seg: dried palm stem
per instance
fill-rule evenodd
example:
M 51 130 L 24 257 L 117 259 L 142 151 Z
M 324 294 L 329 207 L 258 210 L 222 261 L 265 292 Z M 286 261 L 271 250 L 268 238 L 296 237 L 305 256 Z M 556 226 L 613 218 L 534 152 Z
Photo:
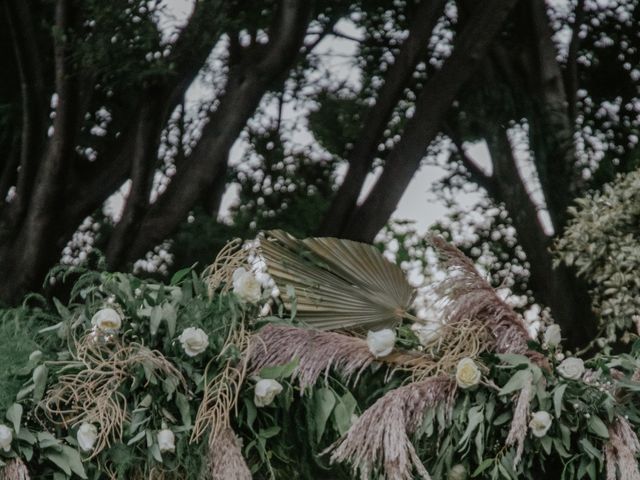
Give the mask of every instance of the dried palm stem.
M 96 341 L 94 336 L 90 334 L 76 342 L 73 358 L 68 361 L 49 362 L 49 365 L 55 365 L 62 374 L 58 376 L 57 381 L 48 391 L 39 407 L 52 422 L 69 428 L 84 422 L 98 425 L 98 435 L 91 459 L 97 455 L 113 441 L 122 440 L 123 425 L 128 416 L 126 398 L 120 390 L 123 384 L 134 379 L 137 367 L 142 366 L 153 374 L 166 379 L 170 378 L 186 390 L 186 382 L 183 376 L 170 361 L 165 358 L 161 352 L 149 349 L 141 344 L 133 343 L 125 345 L 116 341 L 110 344 L 103 344 Z M 68 370 L 72 373 L 62 373 Z
M 437 300 L 435 307 L 444 316 L 444 322 L 454 326 L 469 319 L 486 326 L 491 335 L 489 349 L 498 353 L 517 353 L 527 355 L 535 362 L 543 366 L 547 366 L 545 356 L 529 349 L 528 344 L 531 338 L 520 315 L 501 299 L 490 285 L 477 271 L 472 261 L 458 249 L 437 236 L 431 236 L 430 241 L 440 257 L 442 264 L 448 271 L 449 275 L 442 281 L 434 285 L 431 292 Z
M 446 376 L 440 376 L 403 386 L 388 392 L 363 413 L 342 438 L 327 450 L 332 451 L 331 462 L 347 462 L 351 464 L 354 476 L 358 475 L 363 480 L 371 478 L 374 473 L 379 473 L 383 479 L 410 480 L 414 478 L 413 473 L 414 468 L 421 479 L 429 480 L 430 476 L 418 457 L 410 438 L 422 424 L 424 415 L 427 410 L 443 405 L 448 419 L 453 404 L 456 388 L 456 383 Z

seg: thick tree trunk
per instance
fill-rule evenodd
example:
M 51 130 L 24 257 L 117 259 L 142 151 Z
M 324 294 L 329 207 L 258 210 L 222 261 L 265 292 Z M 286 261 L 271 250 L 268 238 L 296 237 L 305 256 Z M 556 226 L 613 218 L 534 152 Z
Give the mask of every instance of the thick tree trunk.
M 586 287 L 582 282 L 577 280 L 568 269 L 561 267 L 553 268 L 553 256 L 550 250 L 552 238 L 546 235 L 539 219 L 537 209 L 532 200 L 518 171 L 512 148 L 503 128 L 499 127 L 487 138 L 494 170 L 494 199 L 504 204 L 516 229 L 519 242 L 526 254 L 529 265 L 530 277 L 529 285 L 538 301 L 551 309 L 555 321 L 560 325 L 567 340 L 566 346 L 572 349 L 583 346 L 591 340 L 595 333 L 596 321 Z
M 445 4 L 444 0 L 430 1 L 424 0 L 418 7 L 409 30 L 409 34 L 387 75 L 376 100 L 375 106 L 368 112 L 361 130 L 361 134 L 348 159 L 348 169 L 344 179 L 335 195 L 319 229 L 319 235 L 336 236 L 344 229 L 350 214 L 354 209 L 366 177 L 370 170 L 385 128 L 417 65 L 426 55 L 429 39 Z
M 371 242 L 390 217 L 414 174 L 417 170 L 429 144 L 436 136 L 442 127 L 443 120 L 460 89 L 471 76 L 484 57 L 492 41 L 500 30 L 509 13 L 515 4 L 515 0 L 491 0 L 477 5 L 454 46 L 453 52 L 441 68 L 426 84 L 416 103 L 415 115 L 407 122 L 403 136 L 387 158 L 384 170 L 366 199 L 360 207 L 353 211 L 341 234 L 343 237 L 367 242 Z

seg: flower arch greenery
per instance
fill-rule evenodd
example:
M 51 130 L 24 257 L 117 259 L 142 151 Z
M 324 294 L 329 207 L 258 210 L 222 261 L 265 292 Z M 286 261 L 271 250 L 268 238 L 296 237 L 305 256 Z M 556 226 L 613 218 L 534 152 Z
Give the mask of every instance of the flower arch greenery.
M 68 305 L 56 301 L 54 312 L 33 296 L 22 307 L 2 312 L 0 357 L 7 367 L 0 375 L 0 409 L 5 420 L 0 427 L 0 479 L 54 478 L 201 479 L 297 478 L 426 479 L 499 478 L 640 479 L 637 461 L 640 446 L 635 432 L 640 424 L 637 396 L 640 386 L 640 344 L 619 356 L 599 355 L 585 361 L 562 352 L 558 328 L 549 327 L 540 341 L 531 338 L 520 316 L 499 298 L 466 257 L 439 238 L 431 238 L 447 276 L 430 287 L 431 318 L 417 318 L 410 309 L 414 291 L 400 270 L 369 245 L 329 238 L 298 240 L 283 232 L 271 230 L 252 243 L 230 242 L 201 279 L 189 268 L 176 273 L 168 285 L 119 273 L 57 269 L 50 275 L 57 281 L 76 275 Z M 255 278 L 262 267 L 278 289 L 273 293 Z

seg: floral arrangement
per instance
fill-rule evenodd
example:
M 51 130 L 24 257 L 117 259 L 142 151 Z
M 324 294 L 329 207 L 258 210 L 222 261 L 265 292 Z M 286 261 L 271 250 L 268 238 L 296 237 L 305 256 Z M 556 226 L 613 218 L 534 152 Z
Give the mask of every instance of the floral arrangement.
M 562 351 L 560 328 L 550 324 L 539 339 L 531 338 L 521 318 L 499 297 L 461 253 L 438 238 L 432 238 L 448 276 L 431 287 L 431 318 L 419 318 L 410 311 L 414 292 L 399 269 L 370 246 L 338 239 L 297 239 L 273 230 L 251 245 L 231 242 L 201 278 L 189 269 L 176 273 L 168 286 L 118 273 L 86 271 L 75 282 L 68 305 L 55 301 L 55 313 L 44 307 L 27 306 L 2 312 L 0 333 L 5 339 L 28 324 L 32 336 L 1 345 L 15 360 L 0 379 L 0 479 L 63 478 L 190 479 L 311 478 L 463 479 L 468 478 L 596 478 L 640 480 L 637 460 L 640 444 L 635 432 L 640 424 L 637 397 L 640 386 L 640 342 L 627 354 L 580 359 Z M 255 274 L 262 264 L 275 284 L 275 291 Z M 79 272 L 53 271 L 58 278 Z

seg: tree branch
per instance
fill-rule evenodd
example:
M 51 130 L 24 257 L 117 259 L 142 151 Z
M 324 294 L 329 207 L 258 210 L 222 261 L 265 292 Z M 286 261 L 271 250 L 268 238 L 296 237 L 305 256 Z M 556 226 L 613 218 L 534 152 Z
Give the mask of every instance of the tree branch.
M 157 162 L 158 142 L 164 123 L 165 112 L 163 112 L 164 105 L 160 102 L 146 101 L 143 106 L 136 127 L 130 176 L 131 184 L 126 200 L 121 218 L 111 234 L 105 255 L 110 268 L 115 269 L 121 267 L 126 257 L 126 251 L 137 230 L 137 224 L 149 206 L 149 200 Z M 152 90 L 149 94 L 150 99 L 156 98 L 157 93 Z
M 239 65 L 231 67 L 226 88 L 217 110 L 211 114 L 209 121 L 203 129 L 201 138 L 183 168 L 179 168 L 165 192 L 148 210 L 142 221 L 138 234 L 128 252 L 128 260 L 134 260 L 171 234 L 186 217 L 189 211 L 202 197 L 203 191 L 211 187 L 218 176 L 224 171 L 229 150 L 253 113 L 270 84 L 285 73 L 296 58 L 303 41 L 308 21 L 308 4 L 302 0 L 281 0 L 279 16 L 273 28 L 272 38 L 257 57 L 244 59 Z
M 535 154 L 536 165 L 551 219 L 556 232 L 561 232 L 566 221 L 567 215 L 566 211 L 573 196 L 574 187 L 572 183 L 573 169 L 575 161 L 575 149 L 573 139 L 574 126 L 569 119 L 567 98 L 564 86 L 564 80 L 560 66 L 556 58 L 557 53 L 551 37 L 552 33 L 546 11 L 546 1 L 536 0 L 527 3 L 529 12 L 524 21 L 531 21 L 533 37 L 531 43 L 535 61 L 531 67 L 534 84 L 533 97 L 536 101 L 530 119 L 530 135 L 532 150 Z
M 383 132 L 418 62 L 424 59 L 432 31 L 444 7 L 444 1 L 423 1 L 416 12 L 407 37 L 385 79 L 384 85 L 380 89 L 375 106 L 368 112 L 358 140 L 348 157 L 348 168 L 345 178 L 336 193 L 319 229 L 319 234 L 330 236 L 339 235 L 344 228 L 350 213 L 354 209 L 365 179 L 370 170 Z
M 445 124 L 443 129 L 445 134 L 450 138 L 456 149 L 456 155 L 471 178 L 474 183 L 486 190 L 489 195 L 493 197 L 496 192 L 495 175 L 488 175 L 467 155 L 459 136 L 449 125 Z
M 504 129 L 498 126 L 498 130 L 487 135 L 487 142 L 491 154 L 496 182 L 495 200 L 504 204 L 517 232 L 518 242 L 526 253 L 530 275 L 529 283 L 538 301 L 551 308 L 554 318 L 569 335 L 572 348 L 586 343 L 592 338 L 595 331 L 595 320 L 586 288 L 564 266 L 554 270 L 552 255 L 549 250 L 552 239 L 546 234 L 539 218 L 537 208 L 527 191 L 525 183 L 519 173 L 511 144 Z
M 484 57 L 491 43 L 500 30 L 516 0 L 490 0 L 477 4 L 468 21 L 455 43 L 453 52 L 443 65 L 425 85 L 417 101 L 414 115 L 406 124 L 404 134 L 387 157 L 384 169 L 367 198 L 360 207 L 352 213 L 343 232 L 343 236 L 357 240 L 371 242 L 390 217 L 414 174 L 418 168 L 429 144 L 438 134 L 443 120 L 460 89 L 471 76 Z
M 584 0 L 578 0 L 574 13 L 574 21 L 572 27 L 572 36 L 569 47 L 567 59 L 567 64 L 565 80 L 568 104 L 568 111 L 572 124 L 575 124 L 576 112 L 578 81 L 578 68 L 577 59 L 580 43 L 580 38 L 579 33 L 585 17 Z
M 5 3 L 5 7 L 20 77 L 22 109 L 22 119 L 20 165 L 17 184 L 17 196 L 13 203 L 10 222 L 15 226 L 22 217 L 27 208 L 40 158 L 44 147 L 46 126 L 47 104 L 45 97 L 44 76 L 41 60 L 41 56 L 29 2 L 24 2 L 20 0 L 13 0 Z

